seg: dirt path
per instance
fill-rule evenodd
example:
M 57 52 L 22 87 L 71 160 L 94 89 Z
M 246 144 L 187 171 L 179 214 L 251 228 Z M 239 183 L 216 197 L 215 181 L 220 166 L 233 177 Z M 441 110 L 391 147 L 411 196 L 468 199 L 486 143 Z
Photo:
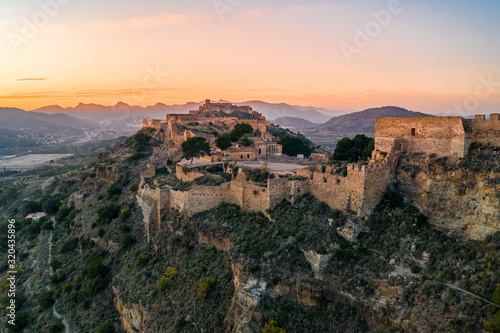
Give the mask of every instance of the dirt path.
M 454 285 L 448 283 L 437 281 L 450 288 L 464 293 L 482 301 L 497 308 L 500 308 L 500 305 L 498 305 L 480 296 L 468 291 Z M 399 274 L 404 276 L 416 278 L 421 279 L 421 275 L 411 273 L 410 271 L 399 266 L 395 265 L 394 267 L 394 271 Z
M 56 301 L 53 306 L 52 311 L 53 309 L 53 314 L 57 319 L 61 319 L 62 317 L 62 322 L 65 328 L 65 333 L 71 333 L 69 324 L 65 318 L 57 312 L 56 307 L 57 301 Z M 50 276 L 54 275 L 53 274 L 53 270 L 51 266 L 50 266 L 52 258 L 52 239 L 53 235 L 51 230 L 50 232 L 49 241 L 49 253 L 48 260 L 50 272 Z M 51 290 L 50 284 L 49 286 L 48 284 L 46 289 Z
M 485 302 L 497 308 L 500 308 L 500 306 L 482 297 L 472 293 L 468 291 L 458 287 L 451 284 L 442 282 L 442 283 L 450 288 L 457 290 L 469 295 Z

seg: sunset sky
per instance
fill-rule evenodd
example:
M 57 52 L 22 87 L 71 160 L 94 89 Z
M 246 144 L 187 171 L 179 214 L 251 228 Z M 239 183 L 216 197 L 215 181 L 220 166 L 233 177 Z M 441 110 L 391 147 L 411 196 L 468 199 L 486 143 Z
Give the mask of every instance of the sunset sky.
M 438 113 L 460 112 L 464 114 L 500 112 L 500 1 L 424 0 L 379 1 L 215 0 L 166 1 L 148 0 L 26 0 L 22 1 L 3 1 L 0 6 L 0 106 L 18 107 L 29 110 L 47 105 L 76 106 L 79 102 L 112 105 L 120 101 L 143 106 L 158 103 L 177 104 L 193 101 L 226 99 L 235 102 L 254 100 L 316 106 L 340 111 L 357 110 L 378 106 L 395 105 L 418 111 Z M 375 20 L 373 12 L 390 13 L 391 17 L 381 15 L 382 25 Z M 371 37 L 354 39 L 358 31 L 366 29 Z M 353 51 L 350 58 L 345 56 L 345 50 Z

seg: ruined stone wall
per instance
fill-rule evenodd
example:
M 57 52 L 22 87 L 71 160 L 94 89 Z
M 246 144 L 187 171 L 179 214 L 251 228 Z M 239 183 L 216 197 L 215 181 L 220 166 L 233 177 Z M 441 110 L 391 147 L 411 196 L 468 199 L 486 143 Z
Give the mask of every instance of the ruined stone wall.
M 379 202 L 390 183 L 391 183 L 395 165 L 387 161 L 380 164 L 374 164 L 366 166 L 363 166 L 364 172 L 364 194 L 362 199 L 362 203 L 359 208 L 358 214 L 362 216 L 371 215 L 374 209 Z
M 149 242 L 150 226 L 154 224 L 157 217 L 156 212 L 156 207 L 157 203 L 155 191 L 151 190 L 149 186 L 144 183 L 144 178 L 141 178 L 141 182 L 140 187 L 136 195 L 136 199 L 138 204 L 141 209 L 143 216 L 143 224 L 145 229 L 145 233 L 148 235 L 148 240 Z
M 190 182 L 195 180 L 196 179 L 201 177 L 205 175 L 204 174 L 197 171 L 196 171 L 188 166 L 184 166 L 181 164 L 177 164 L 176 169 L 176 178 L 177 178 L 182 181 L 186 182 Z M 187 167 L 190 171 L 188 172 L 184 172 L 184 168 L 186 168 Z
M 335 174 L 336 166 L 327 166 L 323 172 L 323 167 L 319 166 L 300 170 L 297 173 L 298 176 L 306 177 L 308 179 L 303 186 L 302 191 L 309 193 L 319 200 L 324 202 L 329 205 L 332 209 L 349 210 L 357 212 L 361 206 L 362 199 L 364 195 L 364 183 L 365 175 L 362 166 L 351 164 L 347 166 L 347 177 L 340 174 Z
M 475 119 L 464 119 L 466 126 L 470 126 L 472 133 L 472 141 L 484 144 L 489 144 L 500 147 L 500 123 L 499 114 L 491 114 L 489 120 L 486 120 L 484 115 L 476 115 Z
M 410 153 L 419 152 L 430 154 L 434 153 L 439 155 L 463 157 L 468 153 L 468 146 L 465 141 L 467 136 L 464 128 L 463 119 L 460 117 L 411 117 L 407 118 L 395 117 L 385 117 L 376 119 L 375 132 L 375 149 L 382 151 L 389 152 L 396 138 L 403 138 L 407 143 L 407 148 Z
M 143 129 L 151 128 L 156 129 L 160 129 L 162 126 L 162 124 L 166 123 L 166 120 L 153 119 L 151 120 L 147 119 L 143 119 Z
M 140 176 L 146 178 L 144 179 L 152 178 L 156 176 L 156 167 L 153 165 L 148 165 L 147 168 L 142 171 L 141 170 Z

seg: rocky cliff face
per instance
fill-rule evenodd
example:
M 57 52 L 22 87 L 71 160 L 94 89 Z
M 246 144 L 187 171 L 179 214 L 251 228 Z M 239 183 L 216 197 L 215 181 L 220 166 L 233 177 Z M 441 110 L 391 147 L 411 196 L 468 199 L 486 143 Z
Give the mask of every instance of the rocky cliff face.
M 147 314 L 143 306 L 139 304 L 124 304 L 120 298 L 120 296 L 116 288 L 113 286 L 113 291 L 115 295 L 114 302 L 122 323 L 123 329 L 128 333 L 146 333 L 145 322 Z
M 492 155 L 484 155 L 483 159 L 467 160 L 460 162 L 435 157 L 410 155 L 402 157 L 396 175 L 398 191 L 408 200 L 418 207 L 427 216 L 433 225 L 454 235 L 467 238 L 481 239 L 500 230 L 500 154 L 496 153 Z

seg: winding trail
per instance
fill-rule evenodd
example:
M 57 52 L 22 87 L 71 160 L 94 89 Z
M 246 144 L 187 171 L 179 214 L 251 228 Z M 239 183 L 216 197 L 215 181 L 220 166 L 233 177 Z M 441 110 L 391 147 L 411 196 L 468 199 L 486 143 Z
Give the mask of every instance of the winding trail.
M 52 311 L 53 309 L 53 314 L 57 319 L 61 319 L 62 317 L 62 322 L 65 328 L 65 333 L 71 333 L 69 324 L 67 320 L 61 315 L 57 312 L 56 307 L 57 301 L 56 301 L 53 306 Z M 51 266 L 50 266 L 52 258 L 52 239 L 53 235 L 51 230 L 50 232 L 49 241 L 49 255 L 48 260 L 50 272 L 50 276 L 54 275 L 53 274 L 53 270 Z M 49 286 L 48 284 L 46 289 L 51 290 L 50 284 Z
M 500 308 L 500 305 L 498 305 L 482 297 L 471 292 L 461 288 L 449 283 L 439 281 L 435 281 L 442 284 L 452 289 L 459 291 L 475 298 L 484 302 L 497 308 Z M 412 273 L 408 270 L 396 265 L 394 267 L 394 271 L 399 274 L 404 276 L 416 278 L 421 279 L 421 275 Z

